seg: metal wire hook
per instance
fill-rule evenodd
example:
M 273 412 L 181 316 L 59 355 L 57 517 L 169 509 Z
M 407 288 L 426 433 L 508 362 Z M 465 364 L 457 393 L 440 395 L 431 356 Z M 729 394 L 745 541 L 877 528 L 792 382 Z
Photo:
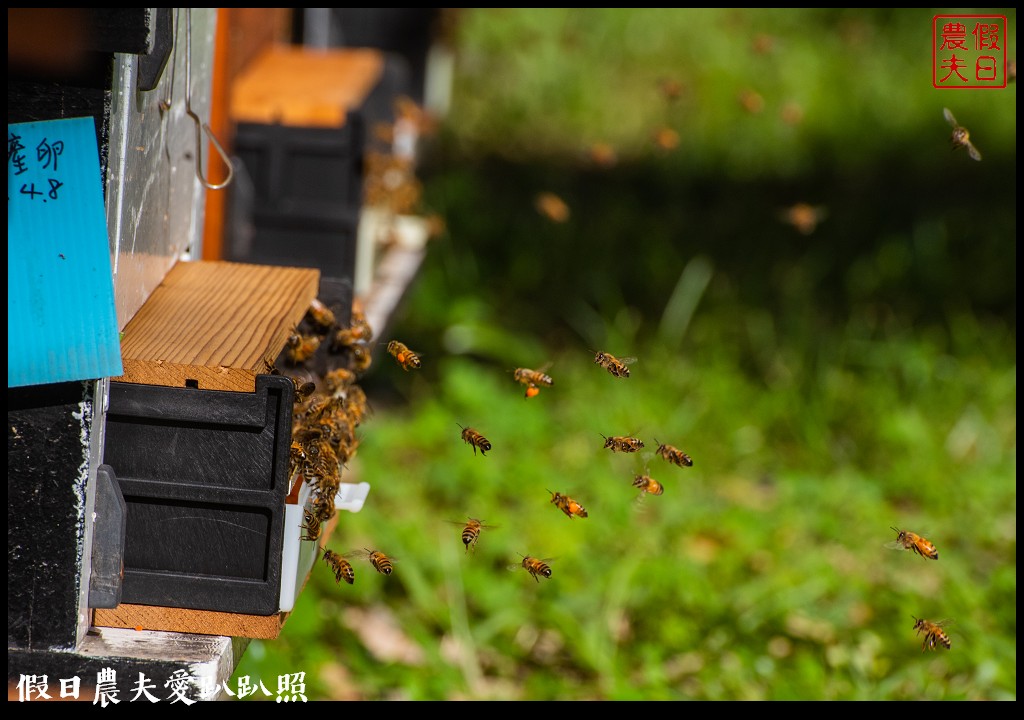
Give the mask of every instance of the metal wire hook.
M 185 110 L 195 123 L 196 129 L 196 148 L 197 152 L 196 169 L 196 176 L 205 188 L 213 190 L 223 189 L 231 183 L 234 169 L 232 163 L 207 123 L 203 122 L 191 107 L 191 8 L 186 8 L 186 91 Z M 203 159 L 203 132 L 213 144 L 227 168 L 228 173 L 226 178 L 222 183 L 212 184 L 202 175 Z

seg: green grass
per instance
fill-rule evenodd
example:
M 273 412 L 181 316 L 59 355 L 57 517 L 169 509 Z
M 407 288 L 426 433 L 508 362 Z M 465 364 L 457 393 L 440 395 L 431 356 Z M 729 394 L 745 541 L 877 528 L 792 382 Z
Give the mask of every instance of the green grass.
M 1016 700 L 1016 591 L 1015 88 L 954 98 L 929 86 L 931 11 L 729 10 L 661 11 L 506 9 L 463 13 L 453 111 L 426 165 L 425 202 L 449 223 L 387 331 L 423 353 L 423 369 L 406 373 L 382 353 L 361 381 L 373 408 L 344 479 L 372 485 L 362 512 L 342 515 L 329 545 L 339 552 L 375 546 L 396 560 L 390 578 L 359 562 L 354 586 L 339 585 L 319 563 L 278 640 L 252 642 L 236 672 L 273 684 L 281 674 L 304 672 L 310 699 L 707 700 Z M 776 209 L 799 199 L 828 204 L 829 216 L 809 238 L 778 222 Z M 950 152 L 941 107 L 951 103 L 986 155 L 982 164 Z M 951 650 L 923 654 L 913 617 L 950 619 Z M 896 526 L 922 533 L 939 547 L 938 562 L 888 548 Z M 545 222 L 531 206 L 539 190 L 554 190 L 570 201 L 573 218 L 562 226 Z M 548 364 L 556 385 L 527 400 L 511 371 Z M 615 144 L 621 165 L 600 173 L 580 159 L 598 139 Z M 616 379 L 593 363 L 593 349 L 637 358 L 629 379 Z M 651 149 L 650 129 L 667 121 L 680 129 L 684 142 L 668 156 Z M 600 435 L 637 434 L 647 445 L 639 455 L 612 454 Z M 686 450 L 695 465 L 679 469 L 654 456 L 655 438 Z M 678 74 L 687 90 L 670 110 L 654 89 L 665 74 Z M 638 504 L 631 478 L 646 468 L 666 489 Z M 488 522 L 474 553 L 464 552 L 460 525 L 469 515 Z M 570 520 L 549 502 L 549 490 L 569 493 L 590 515 Z M 766 110 L 755 117 L 740 110 L 735 94 L 748 85 L 764 95 Z M 522 554 L 551 559 L 552 577 L 537 582 L 518 565 Z M 484 458 L 461 440 L 459 425 L 475 427 L 494 445 Z M 786 100 L 800 102 L 806 119 L 795 129 L 778 119 Z M 759 32 L 776 40 L 767 56 L 750 49 Z
M 383 549 L 395 558 L 395 573 L 385 578 L 361 562 L 355 586 L 339 586 L 320 565 L 278 641 L 251 646 L 238 671 L 264 677 L 305 670 L 311 697 L 335 697 L 340 691 L 331 673 L 344 668 L 354 695 L 362 698 L 455 699 L 1015 699 L 1015 369 L 1012 355 L 950 354 L 913 346 L 874 367 L 834 360 L 816 378 L 752 376 L 737 367 L 739 359 L 717 345 L 693 347 L 688 359 L 652 344 L 644 347 L 629 379 L 615 379 L 593 363 L 583 348 L 559 355 L 551 370 L 556 384 L 529 401 L 502 368 L 465 357 L 434 355 L 432 368 L 408 377 L 385 356 L 372 372 L 390 376 L 407 398 L 376 406 L 348 478 L 373 486 L 362 512 L 343 515 L 330 545 L 341 552 L 365 546 Z M 922 655 L 911 616 L 955 619 L 951 652 Z M 883 547 L 894 538 L 891 525 L 927 532 L 941 553 L 937 563 Z M 599 436 L 636 431 L 648 445 L 638 457 L 610 453 Z M 653 454 L 653 437 L 682 447 L 695 458 L 693 468 L 672 467 Z M 474 553 L 464 553 L 457 523 L 469 515 L 499 527 L 484 530 Z M 569 493 L 589 510 L 589 518 L 570 520 L 549 503 L 548 489 Z M 638 506 L 631 477 L 646 468 L 667 487 Z M 536 582 L 516 564 L 523 553 L 551 559 L 552 579 Z M 458 424 L 476 426 L 494 445 L 485 458 L 462 442 Z M 382 614 L 366 629 L 380 636 L 391 621 L 399 634 L 381 649 L 360 634 L 369 612 Z M 924 372 L 904 388 L 906 365 L 943 366 L 945 373 Z M 697 314 L 694 331 L 716 319 Z M 987 377 L 984 393 L 969 379 Z

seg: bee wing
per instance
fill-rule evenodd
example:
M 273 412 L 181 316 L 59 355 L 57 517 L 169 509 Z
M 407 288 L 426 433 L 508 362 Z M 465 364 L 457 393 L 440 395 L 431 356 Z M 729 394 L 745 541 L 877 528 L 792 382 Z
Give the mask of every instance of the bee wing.
M 892 541 L 884 544 L 883 547 L 890 549 L 904 549 L 903 543 L 896 541 Z
M 634 499 L 632 508 L 634 512 L 640 513 L 644 513 L 647 511 L 648 507 L 646 499 L 648 492 L 640 491 L 637 497 Z
M 634 357 L 623 357 L 619 358 L 620 362 L 629 365 L 634 364 L 638 362 L 638 358 Z
M 971 158 L 979 162 L 982 158 L 981 153 L 977 149 L 972 143 L 968 141 L 967 144 L 968 151 Z
M 948 108 L 944 108 L 943 113 L 946 120 L 955 128 L 958 124 L 955 118 L 952 113 Z

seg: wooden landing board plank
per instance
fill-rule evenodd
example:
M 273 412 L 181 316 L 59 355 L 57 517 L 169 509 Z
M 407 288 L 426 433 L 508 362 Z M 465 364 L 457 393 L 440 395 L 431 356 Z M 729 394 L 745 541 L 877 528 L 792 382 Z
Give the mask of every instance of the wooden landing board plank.
M 383 54 L 378 49 L 366 48 L 320 50 L 288 45 L 274 45 L 257 57 L 235 81 L 231 91 L 230 114 L 232 121 L 265 124 L 278 124 L 296 127 L 319 127 L 336 128 L 344 125 L 348 110 L 360 107 L 382 76 L 384 64 Z
M 194 634 L 261 639 L 276 639 L 283 626 L 286 614 L 280 613 L 269 616 L 246 615 L 214 611 L 198 610 L 129 604 L 123 603 L 114 609 L 95 609 L 93 625 L 100 627 L 135 629 L 150 631 L 165 631 Z
M 124 375 L 112 379 L 123 382 L 179 387 L 184 387 L 187 380 L 197 380 L 199 389 L 250 392 L 255 391 L 255 376 L 265 372 L 264 359 L 278 356 L 293 328 L 298 325 L 319 291 L 319 269 L 258 265 L 220 261 L 182 261 L 175 265 L 125 328 L 121 344 Z

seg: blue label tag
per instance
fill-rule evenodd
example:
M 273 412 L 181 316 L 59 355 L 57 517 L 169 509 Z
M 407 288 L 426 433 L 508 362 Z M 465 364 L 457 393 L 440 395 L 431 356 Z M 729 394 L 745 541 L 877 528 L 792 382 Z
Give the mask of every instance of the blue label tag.
M 123 375 L 110 254 L 94 119 L 86 117 L 8 125 L 8 387 L 14 387 Z

